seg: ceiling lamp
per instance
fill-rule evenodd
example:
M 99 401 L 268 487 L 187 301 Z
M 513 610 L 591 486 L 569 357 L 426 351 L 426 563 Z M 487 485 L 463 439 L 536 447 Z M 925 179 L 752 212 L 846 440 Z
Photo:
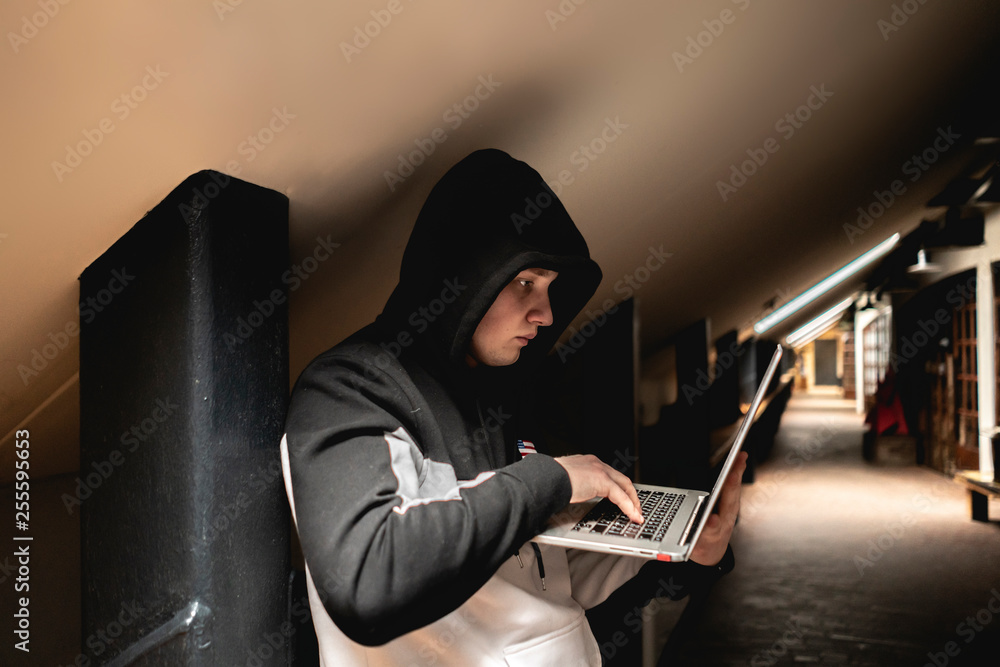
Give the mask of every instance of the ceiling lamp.
M 793 348 L 799 348 L 807 344 L 824 333 L 838 323 L 842 315 L 853 303 L 853 297 L 846 299 L 790 334 L 786 338 L 786 343 Z
M 975 194 L 975 203 L 995 203 L 1000 202 L 1000 177 L 994 176 L 985 183 Z
M 899 241 L 900 234 L 896 233 L 867 252 L 859 256 L 818 283 L 806 290 L 760 320 L 753 326 L 754 330 L 758 335 L 765 332 L 841 283 L 892 250 Z
M 916 274 L 937 273 L 941 271 L 941 266 L 927 261 L 927 257 L 926 250 L 922 247 L 918 250 L 916 263 L 907 268 L 907 272 L 911 274 Z

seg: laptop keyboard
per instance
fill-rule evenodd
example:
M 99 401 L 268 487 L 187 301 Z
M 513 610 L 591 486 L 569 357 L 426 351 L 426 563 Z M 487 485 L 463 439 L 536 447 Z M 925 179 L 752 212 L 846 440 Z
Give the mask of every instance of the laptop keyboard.
M 585 517 L 574 526 L 573 530 L 606 535 L 629 537 L 661 542 L 685 497 L 681 494 L 641 489 L 637 491 L 644 520 L 642 524 L 632 523 L 624 513 L 608 499 L 604 499 L 592 508 Z

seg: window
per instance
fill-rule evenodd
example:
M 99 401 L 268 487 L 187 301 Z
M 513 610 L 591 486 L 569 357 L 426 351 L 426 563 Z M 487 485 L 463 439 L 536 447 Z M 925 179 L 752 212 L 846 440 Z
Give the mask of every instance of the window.
M 961 469 L 977 469 L 979 464 L 978 457 L 978 393 L 976 313 L 976 304 L 974 298 L 955 309 L 954 328 L 955 385 L 955 433 L 957 442 L 956 465 Z
M 879 382 L 883 379 L 889 363 L 890 351 L 891 315 L 889 311 L 884 311 L 865 327 L 862 333 L 863 343 L 862 353 L 865 406 L 867 411 L 875 402 L 875 395 Z
M 994 349 L 995 375 L 996 382 L 995 391 L 995 396 L 996 406 L 994 415 L 996 420 L 1000 420 L 1000 293 L 997 288 L 1000 281 L 1000 264 L 993 264 L 994 311 L 994 337 L 995 345 Z M 1000 462 L 995 461 L 994 466 L 1000 464 Z

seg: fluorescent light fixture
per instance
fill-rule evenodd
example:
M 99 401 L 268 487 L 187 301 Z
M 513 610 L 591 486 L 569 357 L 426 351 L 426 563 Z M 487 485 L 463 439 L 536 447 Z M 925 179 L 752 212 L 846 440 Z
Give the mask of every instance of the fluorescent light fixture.
M 786 343 L 793 347 L 799 347 L 809 342 L 820 335 L 836 323 L 842 314 L 853 302 L 853 297 L 849 297 L 790 334 L 786 338 Z
M 973 195 L 973 199 L 978 201 L 992 186 L 994 180 L 996 180 L 994 176 L 994 178 L 988 178 L 984 179 L 982 183 Z
M 862 269 L 891 251 L 901 237 L 897 233 L 849 263 L 758 321 L 753 327 L 756 334 L 762 334 L 850 277 Z

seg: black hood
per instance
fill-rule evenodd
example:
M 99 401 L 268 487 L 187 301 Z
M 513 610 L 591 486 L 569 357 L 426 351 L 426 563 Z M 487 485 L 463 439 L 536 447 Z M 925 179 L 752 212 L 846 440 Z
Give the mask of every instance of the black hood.
M 523 269 L 533 267 L 556 270 L 559 274 L 549 289 L 554 324 L 539 328 L 536 338 L 524 348 L 509 373 L 536 366 L 597 289 L 603 274 L 590 256 L 587 244 L 561 203 L 535 169 L 499 150 L 489 149 L 474 152 L 452 167 L 433 188 L 418 216 L 403 257 L 399 281 L 377 322 L 385 338 L 415 347 L 449 365 L 463 366 L 473 332 L 502 289 Z

